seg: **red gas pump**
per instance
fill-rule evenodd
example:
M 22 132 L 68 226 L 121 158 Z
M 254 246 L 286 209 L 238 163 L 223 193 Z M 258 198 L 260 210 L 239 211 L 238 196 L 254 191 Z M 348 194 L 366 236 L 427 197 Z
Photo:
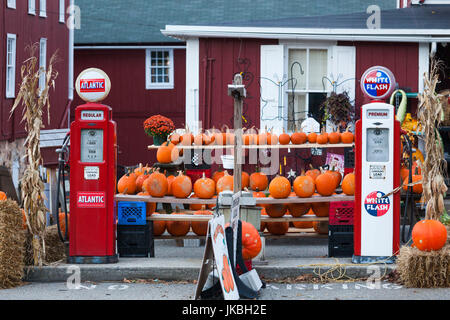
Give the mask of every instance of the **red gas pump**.
M 116 124 L 112 119 L 112 109 L 108 106 L 97 103 L 105 98 L 109 94 L 110 82 L 108 77 L 103 71 L 96 69 L 89 69 L 82 72 L 76 82 L 76 88 L 79 96 L 88 103 L 78 106 L 75 111 L 75 121 L 71 124 L 70 133 L 71 139 L 70 160 L 70 239 L 68 263 L 114 263 L 118 261 L 116 246 L 116 217 L 114 205 L 114 199 L 116 180 L 117 146 Z

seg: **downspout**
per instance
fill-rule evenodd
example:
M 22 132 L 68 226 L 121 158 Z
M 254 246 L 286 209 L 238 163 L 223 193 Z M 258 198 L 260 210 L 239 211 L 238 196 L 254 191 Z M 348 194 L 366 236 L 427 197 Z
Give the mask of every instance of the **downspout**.
M 432 42 L 431 44 L 430 57 L 433 58 L 434 58 L 435 55 L 437 50 L 437 44 L 436 42 Z
M 66 108 L 67 108 L 65 113 L 67 113 L 67 128 L 70 128 L 70 112 L 71 104 L 74 98 L 73 94 L 74 88 L 74 35 L 74 31 L 75 25 L 74 25 L 69 28 L 69 55 L 68 78 L 68 91 L 69 89 L 68 96 L 68 104 Z M 70 0 L 70 5 L 72 9 L 74 5 L 74 0 Z

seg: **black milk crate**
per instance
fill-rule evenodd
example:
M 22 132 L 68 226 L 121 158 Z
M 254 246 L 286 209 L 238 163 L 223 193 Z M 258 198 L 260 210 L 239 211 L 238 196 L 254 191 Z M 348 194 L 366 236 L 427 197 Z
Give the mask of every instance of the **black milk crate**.
M 344 168 L 354 168 L 355 166 L 355 158 L 354 149 L 352 148 L 344 148 Z
M 150 222 L 148 222 L 144 225 L 117 225 L 117 245 L 119 257 L 143 257 L 154 256 L 153 250 L 151 243 L 151 231 Z
M 329 225 L 329 238 L 328 257 L 352 257 L 354 250 L 354 230 L 352 225 Z
M 117 206 L 118 220 L 118 225 L 146 225 L 146 202 L 126 201 L 120 201 Z

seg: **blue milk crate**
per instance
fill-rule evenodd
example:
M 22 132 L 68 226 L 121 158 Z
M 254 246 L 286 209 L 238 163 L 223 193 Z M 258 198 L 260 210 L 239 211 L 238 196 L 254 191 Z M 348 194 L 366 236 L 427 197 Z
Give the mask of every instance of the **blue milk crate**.
M 146 202 L 134 202 L 120 201 L 117 206 L 118 212 L 118 225 L 146 225 Z

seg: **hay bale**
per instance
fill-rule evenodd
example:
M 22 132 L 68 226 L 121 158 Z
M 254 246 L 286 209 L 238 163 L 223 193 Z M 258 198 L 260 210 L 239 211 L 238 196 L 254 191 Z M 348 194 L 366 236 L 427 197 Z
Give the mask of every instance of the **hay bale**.
M 57 225 L 53 225 L 46 228 L 44 237 L 45 245 L 45 251 L 44 264 L 49 264 L 60 261 L 66 259 L 65 246 L 59 237 L 58 232 Z M 32 235 L 28 232 L 27 232 L 25 244 L 25 252 L 24 261 L 25 265 L 30 266 L 34 264 L 32 244 Z
M 23 228 L 23 222 L 22 213 L 16 201 L 8 199 L 4 201 L 0 201 L 0 288 L 3 289 L 12 288 L 21 284 L 24 272 L 24 248 L 25 236 Z
M 446 245 L 442 250 L 427 252 L 418 250 L 418 249 L 405 246 L 401 248 L 397 261 L 397 269 L 399 273 L 400 280 L 406 287 L 423 288 L 450 287 L 450 246 Z

